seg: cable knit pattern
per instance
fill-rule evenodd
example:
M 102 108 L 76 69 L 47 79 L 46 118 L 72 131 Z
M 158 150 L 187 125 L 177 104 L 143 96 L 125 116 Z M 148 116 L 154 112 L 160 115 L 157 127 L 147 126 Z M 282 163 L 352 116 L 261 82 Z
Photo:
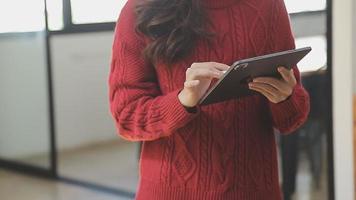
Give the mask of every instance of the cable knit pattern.
M 186 69 L 194 62 L 212 61 L 231 64 L 236 60 L 295 48 L 294 41 L 287 12 L 283 0 L 202 0 L 208 16 L 213 22 L 209 30 L 217 33 L 216 38 L 210 43 L 203 39 L 199 39 L 191 54 L 185 59 L 175 63 L 170 69 L 161 62 L 154 66 L 143 59 L 142 50 L 149 41 L 146 37 L 134 31 L 135 15 L 133 11 L 136 0 L 128 0 L 119 17 L 116 28 L 108 83 L 109 87 L 110 110 L 120 136 L 128 141 L 144 141 L 140 159 L 140 178 L 136 196 L 136 200 L 281 200 L 281 195 L 278 180 L 277 155 L 274 137 L 274 128 L 285 134 L 292 132 L 304 123 L 309 112 L 309 97 L 302 85 L 298 68 L 293 67 L 298 83 L 290 97 L 281 103 L 274 104 L 261 95 L 256 95 L 205 106 L 199 106 L 196 113 L 188 113 L 178 100 L 178 95 L 183 87 Z

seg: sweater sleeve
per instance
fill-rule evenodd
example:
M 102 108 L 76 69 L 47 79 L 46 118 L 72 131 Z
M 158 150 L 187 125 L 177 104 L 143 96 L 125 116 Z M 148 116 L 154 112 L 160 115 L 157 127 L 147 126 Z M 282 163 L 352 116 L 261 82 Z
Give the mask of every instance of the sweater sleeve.
M 279 130 L 282 134 L 286 134 L 290 133 L 294 131 L 302 125 L 306 120 L 308 116 L 310 109 L 309 95 L 302 85 L 301 80 L 300 73 L 298 67 L 294 65 L 293 69 L 297 82 L 297 84 L 293 90 L 292 94 L 285 101 L 278 103 L 269 102 L 273 123 L 275 128 Z M 275 10 L 276 15 L 272 27 L 272 47 L 275 52 L 293 49 L 295 49 L 295 43 L 293 34 L 291 29 L 290 20 L 283 0 L 275 0 L 276 12 Z
M 115 122 L 118 133 L 122 138 L 131 141 L 141 141 L 154 140 L 171 135 L 176 130 L 184 126 L 196 116 L 199 114 L 200 110 L 195 113 L 189 113 L 179 101 L 178 95 L 182 88 L 178 88 L 171 92 L 163 95 L 157 81 L 155 68 L 144 59 L 141 53 L 144 47 L 144 40 L 134 29 L 134 18 L 133 5 L 134 0 L 129 0 L 122 10 L 116 25 L 113 47 L 111 65 L 108 82 L 109 86 L 110 111 Z

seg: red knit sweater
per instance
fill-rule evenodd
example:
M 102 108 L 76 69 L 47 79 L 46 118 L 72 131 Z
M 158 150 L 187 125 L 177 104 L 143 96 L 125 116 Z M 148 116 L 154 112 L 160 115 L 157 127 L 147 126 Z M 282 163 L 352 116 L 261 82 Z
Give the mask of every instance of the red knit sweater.
M 144 141 L 139 164 L 140 176 L 136 199 L 141 200 L 281 200 L 278 175 L 276 145 L 274 135 L 274 128 L 285 134 L 293 131 L 305 121 L 309 112 L 309 96 L 301 84 L 298 68 L 293 67 L 298 83 L 290 97 L 281 103 L 274 104 L 261 95 L 257 95 L 210 105 L 198 107 L 198 113 L 188 113 L 180 103 L 177 96 L 185 80 L 185 71 L 194 62 L 212 61 L 230 64 L 239 59 L 295 48 L 289 20 L 283 0 L 202 0 L 213 25 L 210 29 L 218 34 L 211 48 L 203 38 L 199 40 L 192 54 L 185 59 L 174 64 L 171 71 L 163 64 L 151 65 L 144 61 L 141 52 L 148 40 L 134 32 L 134 0 L 129 0 L 121 12 L 115 31 L 111 69 L 109 76 L 109 87 L 110 109 L 120 136 L 128 141 Z

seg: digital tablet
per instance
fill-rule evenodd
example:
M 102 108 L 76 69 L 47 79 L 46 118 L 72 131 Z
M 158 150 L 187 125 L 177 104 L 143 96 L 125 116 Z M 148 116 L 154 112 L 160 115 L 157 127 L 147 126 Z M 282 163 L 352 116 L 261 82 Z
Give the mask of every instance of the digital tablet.
M 283 66 L 290 70 L 294 66 L 308 54 L 312 50 L 311 47 L 304 47 L 306 48 L 295 49 L 271 54 L 250 58 L 237 61 L 233 63 L 229 69 L 208 91 L 202 98 L 199 103 L 201 105 L 206 105 L 221 102 L 227 100 L 238 98 L 251 95 L 258 93 L 249 89 L 248 84 L 250 82 L 256 77 L 264 77 L 262 76 L 281 78 L 281 76 L 277 70 L 279 66 Z

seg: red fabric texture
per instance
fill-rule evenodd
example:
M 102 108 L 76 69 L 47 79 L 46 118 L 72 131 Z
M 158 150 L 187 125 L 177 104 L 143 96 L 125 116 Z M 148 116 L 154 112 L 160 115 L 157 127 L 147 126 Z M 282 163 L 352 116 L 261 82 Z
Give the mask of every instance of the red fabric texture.
M 290 26 L 290 21 L 283 0 L 202 0 L 208 16 L 213 22 L 209 29 L 218 33 L 212 44 L 201 38 L 190 55 L 169 68 L 162 63 L 154 65 L 145 61 L 142 55 L 142 51 L 149 40 L 134 30 L 135 19 L 134 8 L 135 0 L 129 0 L 121 11 L 115 31 L 110 72 L 108 81 L 110 109 L 120 137 L 130 141 L 143 141 L 139 166 L 139 181 L 136 200 L 191 200 L 281 200 L 278 176 L 277 154 L 274 133 L 277 129 L 283 134 L 291 133 L 304 123 L 309 113 L 309 95 L 302 86 L 298 67 L 293 67 L 298 83 L 291 96 L 281 103 L 274 104 L 261 95 L 256 95 L 205 106 L 198 106 L 196 114 L 187 112 L 177 98 L 185 80 L 185 71 L 192 63 L 212 61 L 231 64 L 236 60 L 295 48 L 294 39 Z

